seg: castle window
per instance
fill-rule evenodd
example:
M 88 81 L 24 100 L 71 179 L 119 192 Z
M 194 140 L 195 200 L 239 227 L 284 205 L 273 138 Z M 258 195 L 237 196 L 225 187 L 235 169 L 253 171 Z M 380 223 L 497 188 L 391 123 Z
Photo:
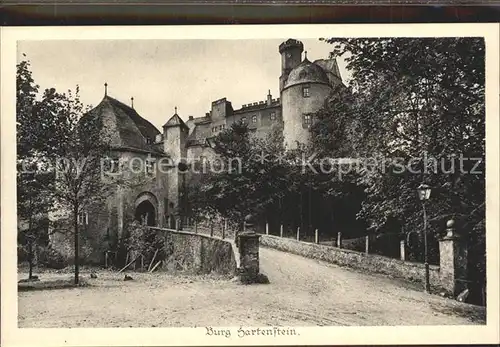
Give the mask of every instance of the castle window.
M 241 123 L 244 124 L 248 123 L 247 122 L 247 118 L 246 117 L 242 117 L 241 119 Z
M 305 114 L 303 117 L 303 122 L 305 126 L 310 127 L 310 126 L 312 122 L 312 118 L 311 114 Z
M 252 117 L 252 123 L 257 123 L 257 117 L 258 116 L 254 115 Z
M 120 160 L 118 159 L 120 158 L 107 156 L 105 159 L 104 166 L 105 172 L 108 173 L 116 173 L 120 171 Z
M 270 115 L 270 120 L 272 121 L 276 120 L 276 113 L 274 112 L 273 111 Z
M 152 144 L 152 142 L 151 138 L 147 137 L 146 138 L 146 144 Z
M 310 95 L 310 89 L 309 85 L 305 85 L 307 86 L 303 86 L 302 90 L 303 92 L 303 97 L 309 97 Z
M 154 175 L 154 160 L 148 159 L 146 159 L 146 174 L 150 175 Z
M 88 213 L 84 211 L 83 211 L 79 213 L 77 217 L 77 221 L 79 225 L 88 225 Z

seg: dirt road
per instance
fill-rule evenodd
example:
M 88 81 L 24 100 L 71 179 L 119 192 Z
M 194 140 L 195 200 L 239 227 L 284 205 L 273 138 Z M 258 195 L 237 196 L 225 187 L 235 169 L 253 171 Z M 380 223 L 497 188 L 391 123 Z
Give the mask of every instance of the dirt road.
M 261 271 L 269 277 L 271 283 L 267 285 L 242 285 L 234 281 L 217 279 L 212 276 L 175 276 L 167 274 L 149 274 L 133 273 L 134 281 L 123 282 L 123 275 L 104 271 L 88 288 L 35 291 L 19 293 L 19 327 L 94 327 L 241 326 L 298 326 L 365 325 L 415 325 L 484 324 L 485 309 L 424 293 L 420 287 L 382 276 L 364 274 L 329 264 L 274 250 L 261 248 Z

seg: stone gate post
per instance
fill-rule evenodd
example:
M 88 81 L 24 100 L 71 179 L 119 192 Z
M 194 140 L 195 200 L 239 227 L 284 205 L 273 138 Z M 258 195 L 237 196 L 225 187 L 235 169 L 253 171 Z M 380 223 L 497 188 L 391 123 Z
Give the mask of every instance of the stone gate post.
M 467 288 L 467 245 L 464 237 L 456 233 L 454 220 L 449 220 L 447 223 L 447 235 L 439 241 L 440 261 L 440 277 L 441 285 L 447 292 L 455 297 Z
M 242 282 L 248 283 L 252 283 L 256 282 L 259 274 L 259 241 L 260 235 L 256 233 L 252 232 L 243 232 L 239 234 L 238 238 L 240 258 L 240 274 Z

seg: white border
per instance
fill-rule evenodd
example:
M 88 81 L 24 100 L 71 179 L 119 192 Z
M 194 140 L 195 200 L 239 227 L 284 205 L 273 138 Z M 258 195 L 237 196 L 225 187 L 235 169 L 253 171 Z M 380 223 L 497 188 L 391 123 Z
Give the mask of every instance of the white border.
M 76 346 L 189 345 L 324 344 L 423 344 L 499 343 L 499 216 L 499 136 L 499 24 L 357 24 L 353 25 L 282 25 L 248 26 L 108 27 L 16 27 L 1 28 L 1 218 L 1 232 L 2 346 Z M 367 37 L 396 36 L 403 37 L 484 36 L 486 44 L 486 122 L 487 162 L 486 166 L 487 220 L 487 289 L 488 297 L 487 326 L 438 326 L 358 327 L 300 327 L 300 336 L 238 338 L 234 333 L 232 338 L 205 336 L 206 328 L 129 328 L 17 329 L 16 252 L 16 227 L 15 102 L 16 41 L 21 40 L 38 40 L 155 39 L 259 39 L 292 37 L 305 38 L 316 38 L 325 36 L 348 37 Z

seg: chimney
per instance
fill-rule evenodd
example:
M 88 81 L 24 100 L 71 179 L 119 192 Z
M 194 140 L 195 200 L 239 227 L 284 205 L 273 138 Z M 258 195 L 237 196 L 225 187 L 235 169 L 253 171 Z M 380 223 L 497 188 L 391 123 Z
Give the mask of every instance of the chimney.
M 133 110 L 134 106 L 134 97 L 131 97 L 131 107 Z
M 270 92 L 270 90 L 268 90 L 267 101 L 267 106 L 271 106 L 272 102 L 272 96 Z
M 189 116 L 189 120 L 193 120 L 195 118 L 193 116 Z

